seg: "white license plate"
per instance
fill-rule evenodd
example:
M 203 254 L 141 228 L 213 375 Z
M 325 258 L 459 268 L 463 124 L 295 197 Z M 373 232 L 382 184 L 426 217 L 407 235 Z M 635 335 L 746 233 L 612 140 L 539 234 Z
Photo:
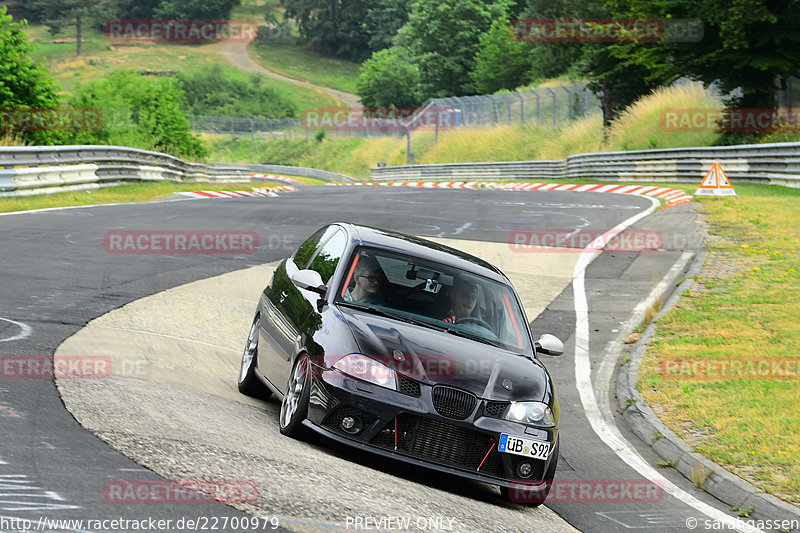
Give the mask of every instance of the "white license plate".
M 544 460 L 548 458 L 550 451 L 550 443 L 532 439 L 505 434 L 501 434 L 498 449 L 501 452 L 514 454 Z

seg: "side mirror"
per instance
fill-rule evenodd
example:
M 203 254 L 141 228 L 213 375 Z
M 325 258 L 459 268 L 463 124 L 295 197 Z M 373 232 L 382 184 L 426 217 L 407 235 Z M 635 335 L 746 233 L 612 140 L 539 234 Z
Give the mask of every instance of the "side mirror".
M 543 334 L 535 343 L 536 351 L 546 355 L 557 356 L 562 355 L 564 351 L 564 347 L 563 342 L 556 337 L 550 334 Z
M 299 288 L 312 291 L 322 295 L 326 294 L 327 288 L 323 282 L 319 273 L 313 270 L 307 269 L 301 270 L 294 273 L 291 277 L 292 282 Z

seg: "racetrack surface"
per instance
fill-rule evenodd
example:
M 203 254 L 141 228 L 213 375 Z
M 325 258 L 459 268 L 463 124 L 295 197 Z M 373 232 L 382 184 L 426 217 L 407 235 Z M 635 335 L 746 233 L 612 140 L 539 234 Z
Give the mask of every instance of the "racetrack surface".
M 376 225 L 423 236 L 507 244 L 510 230 L 542 228 L 610 228 L 651 205 L 643 198 L 586 193 L 343 189 L 309 187 L 280 199 L 193 200 L 61 210 L 0 217 L 3 251 L 0 317 L 15 321 L 0 324 L 0 339 L 20 338 L 0 343 L 1 355 L 49 355 L 91 320 L 150 294 L 164 303 L 170 294 L 158 292 L 227 273 L 249 276 L 257 292 L 268 280 L 264 265 L 289 255 L 298 243 L 321 225 L 338 220 Z M 175 382 L 154 387 L 144 377 L 114 376 L 125 381 L 131 413 L 109 409 L 107 427 L 87 426 L 104 438 L 118 433 L 114 446 L 173 478 L 252 479 L 253 469 L 241 470 L 242 465 L 262 463 L 260 514 L 282 514 L 289 530 L 323 527 L 334 512 L 343 524 L 348 514 L 361 508 L 348 503 L 376 500 L 385 515 L 419 509 L 423 516 L 464 517 L 453 530 L 529 531 L 535 525 L 556 531 L 572 530 L 564 522 L 549 522 L 548 511 L 505 503 L 493 487 L 444 478 L 366 456 L 326 442 L 313 446 L 281 438 L 266 447 L 263 438 L 277 433 L 276 402 L 260 402 L 235 396 L 234 376 L 201 376 L 195 387 L 181 386 L 181 361 L 192 360 L 187 345 L 222 347 L 235 364 L 249 318 L 218 328 L 215 322 L 252 313 L 257 296 L 219 294 L 209 288 L 185 316 L 186 335 L 176 342 Z M 0 384 L 0 419 L 7 430 L 0 433 L 0 476 L 21 476 L 40 489 L 37 498 L 19 496 L 0 504 L 0 514 L 9 516 L 173 518 L 188 515 L 245 516 L 225 505 L 124 505 L 107 503 L 102 487 L 110 480 L 159 478 L 109 447 L 80 426 L 64 408 L 52 381 L 44 379 L 1 379 Z M 548 303 L 533 323 L 535 335 L 551 332 L 566 341 L 566 356 L 544 360 L 557 384 L 562 411 L 561 428 L 562 441 L 559 479 L 639 479 L 639 475 L 602 443 L 590 427 L 576 392 L 572 348 L 575 319 L 570 285 Z M 587 268 L 586 285 L 592 331 L 590 355 L 599 358 L 621 323 L 685 250 L 666 241 L 664 253 L 604 253 Z M 258 233 L 261 245 L 256 253 L 243 255 L 124 255 L 107 253 L 102 245 L 106 231 L 121 230 L 248 230 Z M 686 516 L 702 514 L 666 493 L 657 503 L 604 503 L 548 502 L 548 507 L 582 531 L 684 531 Z M 691 206 L 679 206 L 649 216 L 638 224 L 679 234 L 693 226 Z M 77 384 L 98 406 L 119 401 L 111 379 Z M 718 508 L 724 508 L 666 470 L 675 483 Z M 148 432 L 155 424 L 170 429 L 169 438 L 152 438 Z M 226 447 L 209 447 L 210 436 L 228 442 Z M 205 325 L 208 337 L 196 338 L 197 326 Z M 114 331 L 113 341 L 124 344 L 124 332 Z M 659 460 L 640 449 L 641 455 L 654 464 Z M 222 373 L 230 361 L 214 361 Z M 355 478 L 336 477 L 336 468 Z M 235 429 L 253 426 L 252 435 Z M 208 420 L 207 413 L 230 424 Z M 223 470 L 207 471 L 211 464 Z M 123 326 L 136 331 L 136 323 Z

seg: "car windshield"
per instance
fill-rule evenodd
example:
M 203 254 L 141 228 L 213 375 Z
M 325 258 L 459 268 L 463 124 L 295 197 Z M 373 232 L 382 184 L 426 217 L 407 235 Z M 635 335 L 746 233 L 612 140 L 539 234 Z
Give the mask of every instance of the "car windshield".
M 517 300 L 511 288 L 505 284 L 459 270 L 451 266 L 373 248 L 359 248 L 346 268 L 346 274 L 341 286 L 337 288 L 335 302 L 360 307 L 403 320 L 434 328 L 527 355 L 533 354 L 527 328 Z

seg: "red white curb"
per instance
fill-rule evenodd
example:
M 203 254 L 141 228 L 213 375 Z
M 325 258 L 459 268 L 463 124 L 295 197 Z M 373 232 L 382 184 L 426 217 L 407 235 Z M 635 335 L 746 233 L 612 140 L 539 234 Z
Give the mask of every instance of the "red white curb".
M 250 178 L 261 178 L 265 179 L 281 181 L 293 185 L 302 185 L 302 183 L 297 180 L 284 176 L 259 173 L 250 173 Z
M 463 189 L 472 189 L 481 188 L 512 191 L 555 191 L 594 192 L 648 196 L 667 200 L 666 207 L 671 207 L 692 201 L 692 196 L 681 190 L 661 187 L 618 184 L 567 184 L 528 182 L 502 184 L 494 182 L 446 182 L 410 181 L 408 182 L 365 182 L 334 184 L 327 184 L 333 186 L 358 186 L 375 185 L 391 187 L 411 187 L 434 188 Z
M 200 191 L 182 192 L 179 194 L 195 198 L 224 198 L 247 197 L 278 197 L 277 192 L 292 192 L 298 190 L 294 187 L 289 185 L 282 185 L 277 187 L 267 188 L 257 188 L 250 191 Z

